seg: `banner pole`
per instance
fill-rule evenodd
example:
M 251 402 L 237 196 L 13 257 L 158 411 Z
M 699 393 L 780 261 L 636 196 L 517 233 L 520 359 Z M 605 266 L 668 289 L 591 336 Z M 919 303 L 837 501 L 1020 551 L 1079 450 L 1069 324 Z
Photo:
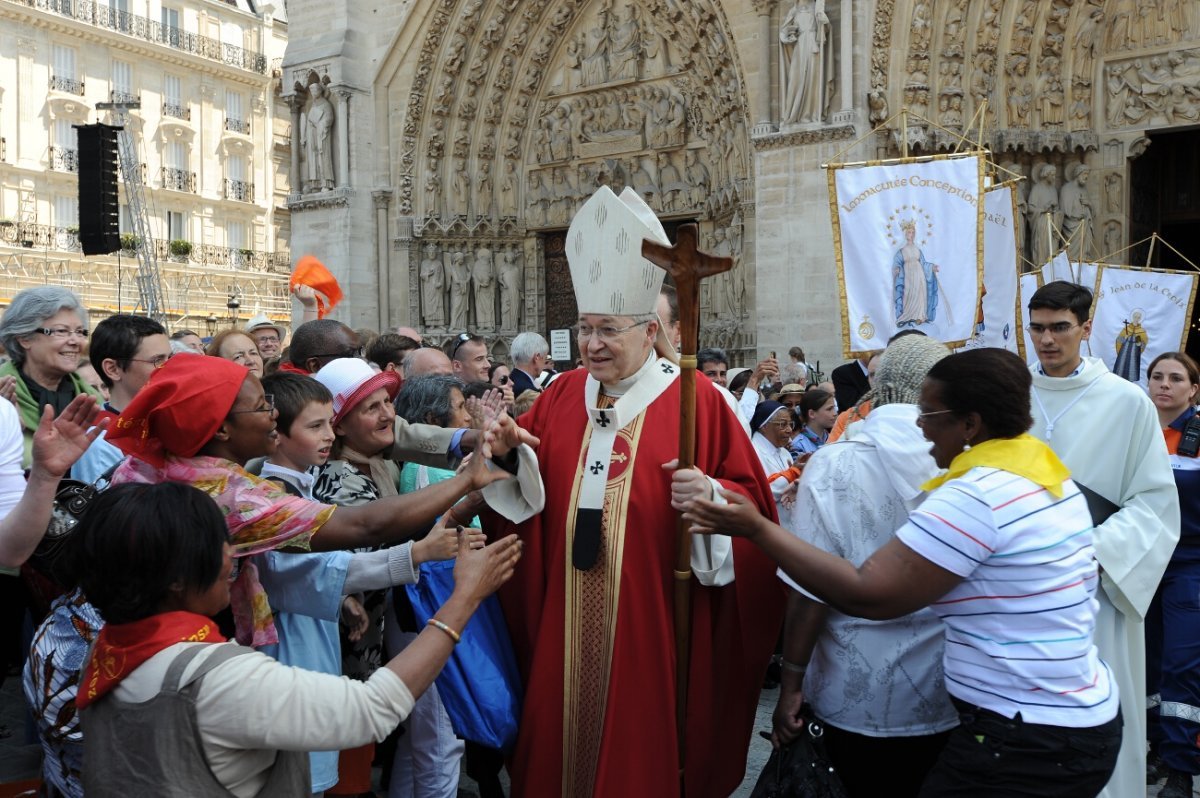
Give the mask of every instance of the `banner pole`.
M 908 111 L 907 107 L 902 107 L 901 112 L 901 124 L 902 158 L 909 158 L 908 127 Z
M 1153 263 L 1153 259 L 1155 244 L 1158 239 L 1158 235 L 1155 231 L 1151 237 L 1146 265 L 1147 268 L 1151 268 Z

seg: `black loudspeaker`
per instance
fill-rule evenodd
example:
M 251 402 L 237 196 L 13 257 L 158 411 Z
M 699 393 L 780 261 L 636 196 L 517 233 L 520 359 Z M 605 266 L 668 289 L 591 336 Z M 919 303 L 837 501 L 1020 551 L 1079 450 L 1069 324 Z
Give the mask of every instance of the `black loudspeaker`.
M 102 124 L 76 125 L 77 132 L 79 197 L 79 240 L 84 255 L 106 254 L 120 249 L 119 222 L 117 134 L 121 128 Z

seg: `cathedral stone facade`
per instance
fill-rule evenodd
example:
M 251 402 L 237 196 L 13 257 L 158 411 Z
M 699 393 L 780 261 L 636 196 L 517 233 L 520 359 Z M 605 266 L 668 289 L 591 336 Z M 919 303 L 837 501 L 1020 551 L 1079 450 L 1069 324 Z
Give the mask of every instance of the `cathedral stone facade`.
M 904 144 L 916 156 L 962 148 L 964 139 L 984 144 L 1003 168 L 1027 178 L 1019 187 L 1023 257 L 1035 261 L 1066 238 L 1079 259 L 1100 259 L 1155 231 L 1200 217 L 1200 201 L 1169 153 L 1200 150 L 1188 129 L 1200 123 L 1200 0 L 446 0 L 411 0 L 381 6 L 361 0 L 292 0 L 283 85 L 293 113 L 292 251 L 317 255 L 339 275 L 348 297 L 338 315 L 354 326 L 415 325 L 438 335 L 465 329 L 485 335 L 498 356 L 518 329 L 548 331 L 570 326 L 575 310 L 562 246 L 570 217 L 599 184 L 635 188 L 668 225 L 697 221 L 706 249 L 734 257 L 734 271 L 706 284 L 702 298 L 701 344 L 725 346 L 738 364 L 798 343 L 828 371 L 843 355 L 825 163 L 894 157 Z M 1169 180 L 1181 183 L 1180 197 L 1164 196 Z

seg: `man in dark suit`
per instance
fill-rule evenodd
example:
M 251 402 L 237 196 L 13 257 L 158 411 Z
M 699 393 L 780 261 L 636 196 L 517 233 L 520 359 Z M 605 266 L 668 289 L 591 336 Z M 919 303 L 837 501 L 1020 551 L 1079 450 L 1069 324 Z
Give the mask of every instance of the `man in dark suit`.
M 514 399 L 527 390 L 540 391 L 539 380 L 549 361 L 548 359 L 550 348 L 548 342 L 540 335 L 534 332 L 523 332 L 516 336 L 512 343 L 510 353 L 513 364 L 511 375 Z
M 838 367 L 832 371 L 832 380 L 835 390 L 836 403 L 839 410 L 853 407 L 858 401 L 869 389 L 867 366 L 871 355 L 864 355 L 855 360 Z

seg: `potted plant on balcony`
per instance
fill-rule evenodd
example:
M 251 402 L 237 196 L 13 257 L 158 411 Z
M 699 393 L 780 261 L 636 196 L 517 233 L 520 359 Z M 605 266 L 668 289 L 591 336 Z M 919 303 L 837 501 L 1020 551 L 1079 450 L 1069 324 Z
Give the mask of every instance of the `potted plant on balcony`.
M 170 241 L 169 248 L 172 258 L 180 262 L 186 262 L 192 251 L 192 245 L 189 241 L 181 239 L 174 239 Z
M 73 236 L 78 236 L 79 232 L 79 225 L 67 225 L 64 229 L 67 234 Z
M 129 232 L 120 234 L 120 241 L 121 249 L 128 253 L 135 253 L 140 243 L 140 239 L 134 234 Z

